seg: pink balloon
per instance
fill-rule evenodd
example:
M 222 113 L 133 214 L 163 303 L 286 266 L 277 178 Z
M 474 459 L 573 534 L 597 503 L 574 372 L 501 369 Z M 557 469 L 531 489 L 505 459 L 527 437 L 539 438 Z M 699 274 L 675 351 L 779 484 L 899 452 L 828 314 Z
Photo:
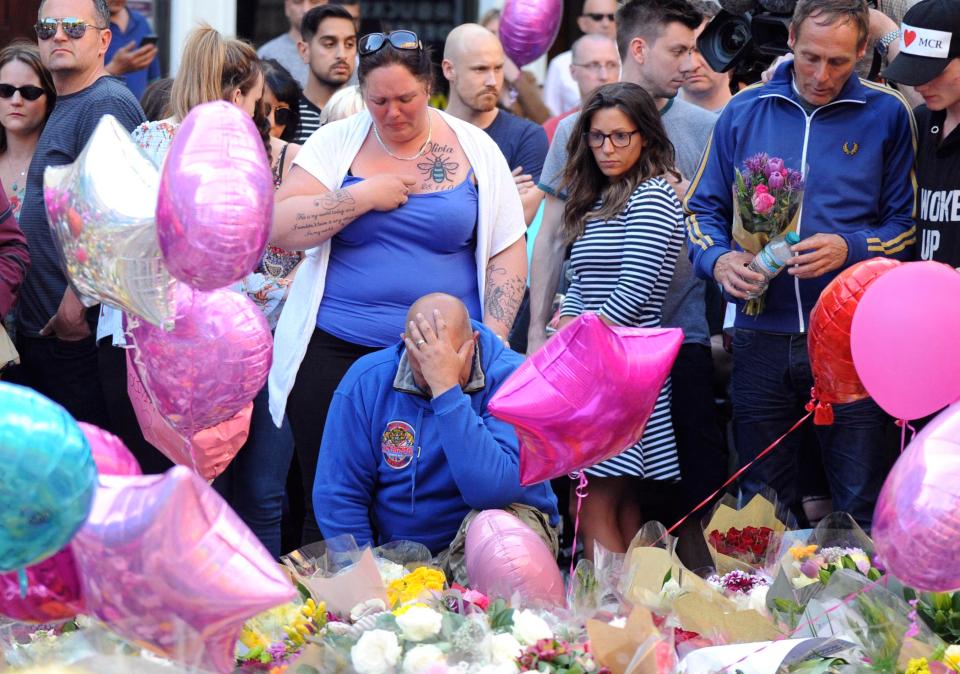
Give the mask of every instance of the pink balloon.
M 525 486 L 587 468 L 622 452 L 640 438 L 682 343 L 683 333 L 678 329 L 611 328 L 593 314 L 584 314 L 572 322 L 523 363 L 495 394 L 487 406 L 493 415 L 514 425 L 520 442 L 521 456 L 521 483 Z
M 17 621 L 31 623 L 46 623 L 70 619 L 85 609 L 73 554 L 70 548 L 66 547 L 52 556 L 37 564 L 27 567 L 25 571 L 28 582 L 26 596 L 22 598 L 17 571 L 0 575 L 0 614 Z
M 900 265 L 876 280 L 865 292 L 854 315 L 851 332 L 851 349 L 856 370 L 868 393 L 883 409 L 896 418 L 909 420 L 924 417 L 960 399 L 960 354 L 956 351 L 960 338 L 960 275 L 953 268 L 939 262 L 913 262 Z
M 477 515 L 468 527 L 465 544 L 465 560 L 470 587 L 488 596 L 510 598 L 517 592 L 527 603 L 562 605 L 565 601 L 564 584 L 554 556 L 536 533 L 515 516 L 502 510 L 485 510 Z
M 521 67 L 537 59 L 547 51 L 557 37 L 563 12 L 563 3 L 559 0 L 506 0 L 502 12 L 499 30 L 499 36 L 505 53 L 517 66 Z
M 235 645 L 243 623 L 253 615 L 295 598 L 293 585 L 260 542 L 217 493 L 203 479 L 185 467 L 176 466 L 161 476 L 103 477 L 89 518 L 72 543 L 81 577 L 88 612 L 126 638 L 173 659 L 194 663 L 221 672 L 233 671 Z
M 95 425 L 84 422 L 77 422 L 90 444 L 93 457 L 99 475 L 142 475 L 142 471 L 136 459 L 120 438 L 102 429 Z
M 239 280 L 254 270 L 263 254 L 271 228 L 274 192 L 273 180 L 264 144 L 250 116 L 236 106 L 220 100 L 194 107 L 180 126 L 167 154 L 162 172 L 156 213 L 159 244 L 167 267 L 174 277 L 201 290 L 221 288 Z
M 942 412 L 917 435 L 895 465 L 882 488 L 873 518 L 872 532 L 877 552 L 888 570 L 907 585 L 922 591 L 960 591 L 960 455 L 960 403 L 955 403 Z
M 233 417 L 212 427 L 199 431 L 187 440 L 177 432 L 157 410 L 141 381 L 128 350 L 127 357 L 127 391 L 144 438 L 174 463 L 191 468 L 207 480 L 213 480 L 224 471 L 248 438 L 253 408 L 253 403 L 249 403 Z
M 138 375 L 160 414 L 183 436 L 190 437 L 200 431 L 232 418 L 253 399 L 263 386 L 270 368 L 272 352 L 272 336 L 261 311 L 247 297 L 227 289 L 201 292 L 180 283 L 176 292 L 175 327 L 170 333 L 143 322 L 131 330 L 137 353 L 134 359 Z

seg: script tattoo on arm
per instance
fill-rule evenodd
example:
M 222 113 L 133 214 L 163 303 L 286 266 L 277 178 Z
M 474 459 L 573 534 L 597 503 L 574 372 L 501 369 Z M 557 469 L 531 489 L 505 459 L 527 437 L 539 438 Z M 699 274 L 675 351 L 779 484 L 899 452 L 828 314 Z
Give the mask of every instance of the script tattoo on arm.
M 505 326 L 508 332 L 512 326 L 521 304 L 525 287 L 525 280 L 518 275 L 512 274 L 503 266 L 499 266 L 491 260 L 486 269 L 486 284 L 484 314 Z
M 417 164 L 418 171 L 425 176 L 420 188 L 423 191 L 436 190 L 445 183 L 455 181 L 449 176 L 455 176 L 460 164 L 450 160 L 455 151 L 452 146 L 439 144 L 434 142 L 421 162 Z
M 294 230 L 309 238 L 321 238 L 325 240 L 344 227 L 345 221 L 349 222 L 356 213 L 356 202 L 347 190 L 339 189 L 334 191 L 325 193 L 313 201 L 314 210 L 296 213 Z

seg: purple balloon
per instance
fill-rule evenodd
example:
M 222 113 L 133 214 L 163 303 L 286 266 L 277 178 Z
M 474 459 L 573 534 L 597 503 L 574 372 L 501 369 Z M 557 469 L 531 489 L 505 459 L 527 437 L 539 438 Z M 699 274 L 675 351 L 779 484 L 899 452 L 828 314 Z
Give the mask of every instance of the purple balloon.
M 262 312 L 247 297 L 227 289 L 201 292 L 179 283 L 175 295 L 175 327 L 170 333 L 144 322 L 132 328 L 133 340 L 138 352 L 134 359 L 142 383 L 161 414 L 181 435 L 189 438 L 199 431 L 216 425 L 233 417 L 256 396 L 266 381 L 272 359 L 272 336 Z
M 907 585 L 922 591 L 952 591 L 960 589 L 960 458 L 960 403 L 955 403 L 942 412 L 917 435 L 897 462 L 883 486 L 874 515 L 872 533 L 877 551 L 886 569 Z
M 141 475 L 142 471 L 136 459 L 120 438 L 102 429 L 95 425 L 84 422 L 77 422 L 90 444 L 93 457 L 99 475 Z
M 90 516 L 72 543 L 83 587 L 87 611 L 122 636 L 176 660 L 220 672 L 232 672 L 235 645 L 244 622 L 257 613 L 294 599 L 294 586 L 252 532 L 205 480 L 186 467 L 174 466 L 163 476 L 103 476 Z
M 22 596 L 17 571 L 0 575 L 0 614 L 17 621 L 31 623 L 48 623 L 72 618 L 84 610 L 80 581 L 78 576 L 73 553 L 68 546 L 40 563 L 27 567 L 25 571 L 28 580 L 26 596 Z
M 502 13 L 499 30 L 499 36 L 505 53 L 517 66 L 521 67 L 537 59 L 547 51 L 557 37 L 562 16 L 563 4 L 561 0 L 506 0 Z
M 230 285 L 254 270 L 264 251 L 271 227 L 274 192 L 273 180 L 263 142 L 251 118 L 237 106 L 221 101 L 196 106 L 182 123 L 169 149 L 162 172 L 156 213 L 159 244 L 167 267 L 174 277 L 198 289 L 210 290 Z

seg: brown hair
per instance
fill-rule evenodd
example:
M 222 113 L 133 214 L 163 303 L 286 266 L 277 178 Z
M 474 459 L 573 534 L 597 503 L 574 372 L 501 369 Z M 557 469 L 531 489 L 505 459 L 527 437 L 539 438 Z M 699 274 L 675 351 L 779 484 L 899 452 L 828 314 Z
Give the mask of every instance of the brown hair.
M 363 88 L 369 74 L 375 69 L 392 65 L 400 65 L 404 67 L 418 80 L 426 85 L 428 96 L 432 90 L 434 78 L 434 69 L 431 49 L 425 45 L 416 50 L 409 49 L 396 49 L 387 40 L 381 49 L 373 53 L 365 55 L 360 55 L 357 72 L 359 84 Z
M 856 27 L 858 34 L 858 47 L 864 46 L 868 38 L 869 30 L 869 10 L 866 0 L 800 0 L 795 7 L 790 26 L 793 30 L 795 37 L 799 36 L 801 24 L 808 18 L 813 20 L 820 25 L 829 25 L 850 22 Z
M 620 213 L 635 190 L 642 182 L 668 172 L 680 177 L 675 168 L 674 147 L 667 136 L 654 100 L 643 88 L 633 83 L 619 82 L 601 86 L 586 101 L 567 144 L 568 157 L 561 186 L 567 192 L 562 229 L 564 243 L 570 243 L 582 235 L 588 218 L 610 218 Z M 638 161 L 618 180 L 611 182 L 599 169 L 592 150 L 585 141 L 584 134 L 589 131 L 595 112 L 616 107 L 634 123 L 644 144 Z M 596 208 L 598 197 L 602 203 Z
M 635 37 L 641 37 L 648 43 L 654 43 L 667 25 L 677 22 L 695 31 L 703 21 L 703 16 L 688 0 L 630 0 L 617 9 L 616 16 L 617 43 L 622 61 L 626 61 L 630 44 Z
M 56 91 L 50 71 L 43 65 L 37 47 L 33 44 L 24 40 L 18 40 L 0 50 L 0 68 L 9 63 L 15 61 L 22 62 L 33 70 L 39 79 L 41 88 L 45 91 L 46 109 L 44 119 L 45 124 L 53 110 L 56 100 Z M 0 153 L 6 152 L 7 148 L 6 130 L 0 124 Z

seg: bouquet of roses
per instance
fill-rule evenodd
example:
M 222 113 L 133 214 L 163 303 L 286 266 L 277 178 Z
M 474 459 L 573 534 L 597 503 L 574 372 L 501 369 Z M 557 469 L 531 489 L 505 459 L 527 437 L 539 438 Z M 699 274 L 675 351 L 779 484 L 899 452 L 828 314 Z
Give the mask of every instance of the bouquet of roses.
M 750 573 L 763 570 L 775 561 L 780 539 L 793 523 L 789 513 L 776 505 L 775 498 L 758 494 L 742 508 L 738 509 L 736 500 L 731 496 L 724 497 L 705 520 L 703 529 L 705 538 L 714 561 L 714 566 L 718 574 L 722 576 L 734 570 L 744 571 Z
M 804 177 L 802 172 L 786 167 L 783 159 L 760 153 L 746 159 L 741 169 L 735 169 L 736 178 L 733 190 L 734 219 L 733 224 L 733 237 L 742 249 L 755 255 L 773 238 L 796 230 L 798 217 L 804 188 Z M 757 315 L 763 311 L 763 295 L 748 301 L 745 311 L 748 315 Z

